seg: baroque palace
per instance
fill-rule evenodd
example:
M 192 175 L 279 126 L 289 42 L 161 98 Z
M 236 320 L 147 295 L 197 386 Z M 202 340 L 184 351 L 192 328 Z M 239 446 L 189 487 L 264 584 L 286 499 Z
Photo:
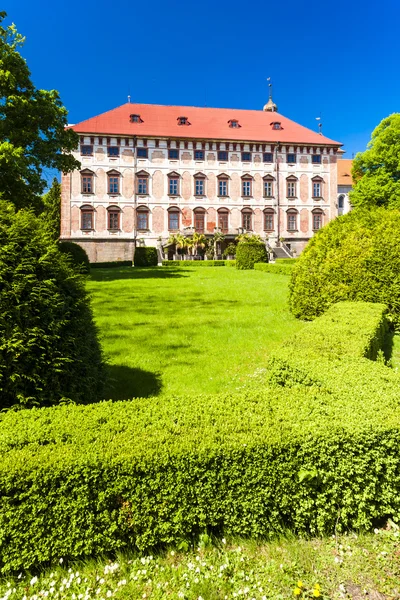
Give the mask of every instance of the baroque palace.
M 300 253 L 314 232 L 338 215 L 338 191 L 337 160 L 342 152 L 339 144 L 280 115 L 271 97 L 262 111 L 134 104 L 128 103 L 71 127 L 80 135 L 80 146 L 75 155 L 81 163 L 81 170 L 62 176 L 61 239 L 74 241 L 84 247 L 91 262 L 131 260 L 136 244 L 165 248 L 171 234 L 200 232 L 211 237 L 217 231 L 223 232 L 227 243 L 240 233 L 251 232 L 258 234 L 273 248 L 284 242 L 285 248 L 294 254 Z

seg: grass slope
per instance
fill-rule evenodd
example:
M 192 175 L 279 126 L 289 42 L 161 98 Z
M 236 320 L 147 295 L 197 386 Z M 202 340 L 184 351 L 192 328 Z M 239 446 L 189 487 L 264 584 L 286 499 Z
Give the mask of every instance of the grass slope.
M 189 268 L 157 268 L 143 269 L 125 268 L 93 271 L 87 285 L 92 295 L 95 318 L 100 330 L 103 347 L 110 361 L 110 384 L 105 397 L 117 400 L 163 394 L 214 393 L 239 388 L 255 371 L 265 367 L 271 350 L 285 338 L 303 326 L 290 315 L 287 306 L 288 277 L 272 275 L 260 272 L 220 268 L 199 269 Z

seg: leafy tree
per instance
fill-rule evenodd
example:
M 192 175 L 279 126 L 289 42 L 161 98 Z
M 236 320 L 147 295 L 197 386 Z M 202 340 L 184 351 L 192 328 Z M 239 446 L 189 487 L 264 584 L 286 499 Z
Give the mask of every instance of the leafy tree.
M 61 214 L 61 185 L 56 178 L 54 178 L 50 190 L 42 197 L 43 205 L 43 211 L 42 215 L 47 225 L 53 239 L 57 240 L 60 236 Z
M 84 278 L 74 269 L 66 255 L 60 252 L 41 219 L 30 209 L 20 209 L 17 213 L 11 203 L 0 200 L 0 409 L 17 404 L 25 406 L 56 404 L 66 399 L 78 402 L 93 402 L 102 398 L 104 379 L 104 364 L 85 286 Z
M 383 206 L 389 208 L 400 208 L 400 113 L 395 113 L 382 120 L 373 132 L 366 151 L 358 154 L 354 160 L 352 172 L 353 178 L 356 183 L 353 190 L 350 194 L 350 200 L 353 206 L 370 208 L 376 206 Z
M 25 39 L 17 32 L 14 24 L 6 27 L 2 25 L 6 16 L 6 12 L 0 12 L 0 191 L 3 199 L 12 201 L 17 207 L 32 206 L 39 212 L 40 198 L 46 184 L 43 174 L 43 168 L 54 168 L 68 173 L 80 167 L 80 163 L 70 153 L 78 146 L 78 135 L 70 129 L 66 129 L 67 121 L 67 111 L 61 102 L 58 92 L 54 90 L 39 90 L 32 84 L 30 72 L 25 60 L 18 51 Z

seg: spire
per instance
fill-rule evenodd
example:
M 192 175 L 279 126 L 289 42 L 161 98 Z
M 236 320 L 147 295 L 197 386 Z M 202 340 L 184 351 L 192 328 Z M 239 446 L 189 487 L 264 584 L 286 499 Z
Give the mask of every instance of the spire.
M 269 98 L 268 103 L 264 105 L 263 110 L 264 111 L 273 112 L 277 112 L 278 108 L 277 105 L 273 102 L 272 97 L 272 87 L 271 78 L 269 77 L 267 78 L 269 90 Z

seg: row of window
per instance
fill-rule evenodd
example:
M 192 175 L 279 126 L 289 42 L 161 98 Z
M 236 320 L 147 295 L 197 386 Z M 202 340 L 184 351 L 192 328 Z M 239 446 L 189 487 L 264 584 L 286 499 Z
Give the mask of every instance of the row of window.
M 81 172 L 81 190 L 82 194 L 94 194 L 94 175 L 92 171 L 85 170 Z M 110 171 L 107 175 L 107 189 L 109 195 L 118 195 L 120 192 L 120 173 L 116 171 Z M 136 193 L 139 195 L 149 195 L 149 173 L 142 171 L 136 175 Z M 178 173 L 173 172 L 168 175 L 168 196 L 180 196 L 180 177 Z M 202 197 L 206 196 L 205 182 L 206 176 L 199 172 L 194 178 L 194 196 L 198 197 Z M 229 176 L 225 174 L 217 175 L 218 183 L 217 195 L 220 197 L 229 197 Z M 250 175 L 243 175 L 241 185 L 241 195 L 244 197 L 252 197 L 253 193 L 253 177 Z M 290 199 L 297 199 L 297 191 L 298 181 L 295 176 L 289 176 L 286 181 L 286 197 Z M 266 175 L 263 179 L 263 196 L 267 198 L 274 198 L 274 177 L 270 175 Z M 314 177 L 312 181 L 313 190 L 313 198 L 322 199 L 322 178 L 318 177 Z
M 93 144 L 82 144 L 80 147 L 81 155 L 84 156 L 93 156 Z M 117 158 L 120 154 L 120 146 L 107 146 L 107 151 L 108 157 Z M 179 160 L 180 156 L 180 149 L 168 149 L 168 159 L 173 160 Z M 148 147 L 137 147 L 137 158 L 148 158 Z M 229 155 L 228 151 L 218 151 L 217 154 L 218 161 L 225 162 L 229 160 Z M 199 161 L 205 160 L 205 150 L 194 150 L 194 160 Z M 244 162 L 252 162 L 252 152 L 241 152 L 241 160 Z M 273 163 L 273 153 L 269 152 L 265 152 L 263 155 L 263 163 Z M 286 155 L 288 164 L 295 164 L 297 161 L 297 155 L 294 153 L 289 153 Z M 312 157 L 312 164 L 321 164 L 321 155 L 315 153 Z
M 118 231 L 121 227 L 121 210 L 117 207 L 110 207 L 107 211 L 107 225 L 109 230 L 114 231 Z M 85 206 L 81 208 L 81 230 L 88 231 L 94 229 L 94 209 L 90 206 Z M 149 209 L 145 207 L 139 207 L 136 212 L 136 223 L 138 231 L 146 231 L 150 229 L 149 224 Z M 168 231 L 178 231 L 180 228 L 180 212 L 178 208 L 172 208 L 168 210 Z M 194 228 L 196 232 L 205 233 L 205 219 L 206 213 L 205 209 L 199 208 L 194 210 Z M 264 230 L 268 232 L 274 231 L 275 227 L 275 211 L 270 208 L 264 209 Z M 286 214 L 287 222 L 287 231 L 297 231 L 299 215 L 298 211 L 294 209 L 289 209 Z M 229 213 L 228 209 L 219 209 L 218 214 L 218 226 L 223 233 L 228 233 L 229 229 Z M 246 207 L 242 212 L 241 227 L 247 231 L 253 231 L 253 211 Z M 312 227 L 314 231 L 319 230 L 322 226 L 323 211 L 319 209 L 315 209 L 312 213 Z

